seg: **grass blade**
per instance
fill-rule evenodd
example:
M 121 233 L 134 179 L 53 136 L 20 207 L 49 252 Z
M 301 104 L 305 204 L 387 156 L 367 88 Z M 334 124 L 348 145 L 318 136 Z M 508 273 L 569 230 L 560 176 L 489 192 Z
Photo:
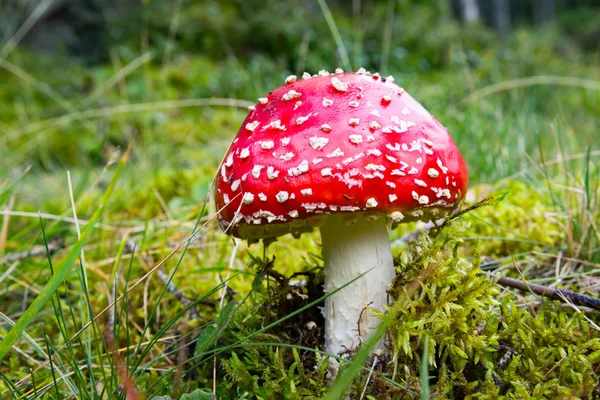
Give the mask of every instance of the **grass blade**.
M 421 400 L 429 400 L 429 366 L 428 362 L 429 356 L 428 351 L 429 353 L 428 345 L 429 347 L 429 336 L 425 336 L 423 351 L 421 362 L 421 374 L 420 378 L 421 382 Z
M 81 237 L 74 245 L 61 263 L 57 266 L 53 275 L 44 288 L 11 329 L 0 343 L 0 361 L 6 356 L 12 347 L 19 339 L 27 327 L 50 299 L 69 273 L 73 264 L 79 256 L 83 248 L 89 239 L 94 225 L 99 219 L 109 198 L 121 172 L 125 165 L 130 153 L 131 145 L 122 158 L 108 187 L 101 200 L 100 204 L 90 220 L 90 224 L 86 226 L 82 232 Z

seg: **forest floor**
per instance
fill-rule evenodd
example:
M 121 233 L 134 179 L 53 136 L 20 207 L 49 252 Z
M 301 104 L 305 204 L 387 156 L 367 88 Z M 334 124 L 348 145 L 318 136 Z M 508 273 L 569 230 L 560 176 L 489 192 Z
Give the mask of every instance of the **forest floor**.
M 595 61 L 579 53 L 556 55 L 556 48 L 537 41 L 536 32 L 519 31 L 501 48 L 480 49 L 476 56 L 459 48 L 447 49 L 450 62 L 442 70 L 410 75 L 388 68 L 398 82 L 449 128 L 470 170 L 470 189 L 463 210 L 487 198 L 502 199 L 473 210 L 432 233 L 414 236 L 412 243 L 400 239 L 422 226 L 408 223 L 390 233 L 398 275 L 391 290 L 397 300 L 386 326 L 391 348 L 382 358 L 366 357 L 361 364 L 350 364 L 347 375 L 329 390 L 323 341 L 320 237 L 310 232 L 297 239 L 285 236 L 265 248 L 262 243 L 233 242 L 217 228 L 210 184 L 229 144 L 254 100 L 281 84 L 290 71 L 267 61 L 255 69 L 183 53 L 164 64 L 150 53 L 90 68 L 58 58 L 35 55 L 19 49 L 0 61 L 0 306 L 0 398 L 126 398 L 178 398 L 186 392 L 189 398 L 319 398 L 351 385 L 355 398 L 421 398 L 428 391 L 433 398 L 600 398 L 600 312 L 566 301 L 554 300 L 496 283 L 500 276 L 597 297 L 600 290 L 600 72 Z M 403 291 L 427 267 L 428 275 L 416 292 Z M 303 288 L 290 284 L 302 272 Z

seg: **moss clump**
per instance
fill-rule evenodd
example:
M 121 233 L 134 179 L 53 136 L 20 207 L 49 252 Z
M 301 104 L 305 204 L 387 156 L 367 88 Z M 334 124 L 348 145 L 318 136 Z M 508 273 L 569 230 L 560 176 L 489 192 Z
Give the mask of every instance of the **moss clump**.
M 521 181 L 512 181 L 503 189 L 509 193 L 502 202 L 492 207 L 480 208 L 464 216 L 464 220 L 470 223 L 470 228 L 462 235 L 472 238 L 485 238 L 481 243 L 481 253 L 489 257 L 501 257 L 559 245 L 564 237 L 564 232 L 555 219 L 550 218 L 551 213 L 556 212 L 556 208 L 552 206 L 551 199 L 540 194 L 539 187 L 532 187 Z
M 400 379 L 412 387 L 418 383 L 423 341 L 425 336 L 429 336 L 429 362 L 436 382 L 435 387 L 439 394 L 450 394 L 467 371 L 472 368 L 493 369 L 491 356 L 498 346 L 498 336 L 494 329 L 496 317 L 494 313 L 498 303 L 495 299 L 499 292 L 491 280 L 479 271 L 479 261 L 481 257 L 477 254 L 470 260 L 460 256 L 459 249 L 461 242 L 457 237 L 467 228 L 465 223 L 452 223 L 440 231 L 435 238 L 424 236 L 397 259 L 398 271 L 391 293 L 398 301 L 393 308 L 397 314 L 397 322 L 390 328 L 393 368 L 389 371 L 394 380 Z M 423 283 L 412 297 L 408 292 L 416 278 Z
M 548 398 L 589 398 L 600 390 L 596 373 L 600 367 L 600 335 L 584 314 L 552 301 L 543 301 L 539 309 L 516 307 L 512 296 L 506 296 L 500 304 L 497 299 L 498 291 L 489 276 L 483 275 L 479 269 L 481 257 L 478 251 L 467 259 L 460 252 L 461 240 L 457 239 L 466 228 L 464 223 L 452 222 L 433 237 L 424 236 L 397 260 L 400 268 L 391 293 L 399 300 L 394 307 L 398 316 L 397 321 L 390 329 L 393 357 L 388 376 L 414 389 L 420 388 L 420 369 L 424 337 L 429 335 L 429 359 L 431 392 L 434 398 Z M 412 296 L 405 295 L 415 278 L 422 283 Z

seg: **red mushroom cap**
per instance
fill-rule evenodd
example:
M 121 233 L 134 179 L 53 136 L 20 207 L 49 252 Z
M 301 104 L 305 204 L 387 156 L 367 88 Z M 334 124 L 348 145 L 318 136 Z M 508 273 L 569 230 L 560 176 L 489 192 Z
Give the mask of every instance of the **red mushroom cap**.
M 336 213 L 362 212 L 389 215 L 396 221 L 407 219 L 431 219 L 443 211 L 452 210 L 466 193 L 468 181 L 467 167 L 448 131 L 419 103 L 389 78 L 372 75 L 362 70 L 357 73 L 321 73 L 317 76 L 306 75 L 298 82 L 295 76 L 287 77 L 285 85 L 275 90 L 252 107 L 221 165 L 216 184 L 216 203 L 222 228 L 234 236 L 250 239 L 276 236 L 289 232 L 301 231 L 313 225 L 311 217 Z

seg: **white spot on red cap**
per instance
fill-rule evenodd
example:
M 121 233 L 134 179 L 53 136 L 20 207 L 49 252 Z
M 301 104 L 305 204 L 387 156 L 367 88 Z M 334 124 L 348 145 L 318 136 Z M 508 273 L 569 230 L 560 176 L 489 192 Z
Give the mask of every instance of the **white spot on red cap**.
M 238 189 L 241 183 L 239 179 L 234 181 L 231 184 L 231 190 L 232 192 L 236 192 Z
M 288 101 L 301 97 L 301 93 L 298 92 L 292 89 L 283 95 L 282 98 L 283 101 Z
M 233 164 L 233 155 L 234 154 L 230 153 L 227 158 L 225 164 L 226 167 L 231 167 Z
M 404 215 L 400 212 L 399 211 L 395 211 L 390 214 L 389 215 L 390 218 L 396 222 L 398 222 L 404 219 Z
M 365 169 L 369 171 L 384 171 L 387 169 L 382 165 L 374 164 L 370 163 L 365 166 Z
M 359 118 L 350 118 L 348 122 L 348 125 L 353 126 L 357 126 L 359 124 L 360 120 Z
M 309 114 L 305 116 L 301 117 L 300 117 L 296 119 L 296 125 L 301 125 L 308 120 L 312 113 Z
M 323 161 L 323 157 L 315 157 L 312 161 L 312 162 L 314 165 L 318 164 Z
M 263 165 L 254 165 L 251 173 L 254 178 L 258 179 L 261 171 L 264 167 Z
M 432 178 L 437 178 L 439 176 L 439 172 L 434 168 L 429 168 L 428 172 L 428 176 Z
M 334 77 L 331 82 L 335 89 L 341 92 L 346 92 L 348 89 L 348 83 L 342 82 L 336 77 Z
M 344 165 L 348 164 L 361 158 L 364 156 L 364 153 L 361 152 L 352 157 L 345 159 L 343 162 Z
M 386 185 L 392 188 L 396 188 L 396 184 L 395 183 L 390 181 L 386 181 Z
M 423 187 L 427 187 L 426 181 L 425 183 L 423 180 L 418 179 L 414 179 L 414 183 L 418 185 L 419 186 Z
M 241 150 L 239 156 L 240 159 L 244 159 L 248 157 L 250 155 L 250 151 L 249 148 L 244 148 L 242 149 Z
M 396 163 L 398 162 L 396 158 L 392 156 L 388 155 L 386 155 L 386 158 L 391 162 Z
M 268 103 L 268 98 L 262 97 L 264 98 L 259 98 L 258 100 L 260 104 L 264 105 Z
M 356 101 L 350 101 L 348 104 L 350 107 L 355 108 L 359 107 L 360 103 Z
M 449 189 L 445 189 L 437 188 L 432 187 L 431 190 L 435 193 L 437 198 L 444 197 L 448 198 L 449 199 L 451 198 L 451 194 Z
M 292 152 L 288 152 L 278 157 L 280 159 L 286 161 L 290 160 L 294 157 L 294 153 Z M 276 155 L 276 153 L 273 153 L 275 157 Z
M 250 106 L 248 106 L 248 110 L 250 111 L 254 111 L 256 110 L 256 106 L 252 105 Z
M 429 200 L 428 196 L 424 195 L 419 196 L 418 192 L 412 191 L 412 197 L 420 203 L 418 204 L 429 204 Z
M 336 68 L 335 71 L 336 74 L 343 74 L 344 70 L 343 72 L 343 69 L 339 68 Z
M 302 76 L 302 79 L 308 79 L 312 78 L 311 74 L 307 72 L 304 72 Z
M 371 121 L 369 124 L 370 129 L 375 130 L 379 129 L 382 126 L 376 121 Z
M 374 135 L 370 134 L 368 134 L 367 137 L 367 142 L 371 142 L 376 140 L 375 139 Z
M 399 169 L 395 169 L 390 172 L 391 175 L 404 176 L 406 176 L 406 174 L 402 171 Z
M 296 110 L 304 103 L 301 101 L 297 101 L 294 106 L 294 110 Z
M 368 155 L 373 155 L 378 156 L 378 157 L 382 155 L 382 152 L 380 150 L 376 149 L 370 149 L 365 153 Z
M 322 149 L 328 144 L 329 140 L 328 138 L 314 136 L 309 139 L 309 143 L 312 148 L 316 150 L 320 150 Z
M 280 171 L 276 170 L 275 170 L 273 166 L 269 166 L 267 169 L 267 175 L 268 179 L 272 180 L 277 178 L 279 175 Z
M 268 141 L 261 141 L 260 144 L 262 149 L 272 149 L 274 146 L 274 141 L 270 140 L 266 140 Z
M 418 164 L 422 164 L 423 160 L 421 157 L 419 157 L 414 161 Z
M 309 167 L 309 164 L 307 160 L 302 160 L 302 161 L 297 167 L 293 167 L 289 169 L 288 170 L 288 175 L 291 176 L 298 176 L 308 171 Z
M 289 196 L 289 193 L 285 191 L 281 191 L 276 194 L 276 198 L 279 203 L 283 203 L 288 200 Z
M 328 76 L 331 74 L 326 70 L 320 70 L 318 73 L 319 76 Z
M 321 175 L 324 177 L 329 176 L 333 176 L 332 172 L 332 168 L 325 168 L 321 170 Z
M 297 210 L 293 210 L 289 212 L 288 211 L 288 215 L 292 218 L 298 218 L 299 214 Z
M 262 128 L 261 130 L 263 131 L 270 128 L 272 129 L 276 129 L 284 131 L 286 130 L 286 127 L 283 125 L 281 125 L 281 121 L 279 120 L 275 120 L 270 123 Z
M 242 200 L 244 204 L 249 205 L 254 201 L 254 196 L 252 193 L 248 192 L 247 192 L 245 193 L 244 194 Z
M 307 188 L 305 189 L 301 189 L 301 191 L 300 191 L 303 196 L 307 196 L 312 195 L 312 190 L 311 188 Z
M 397 196 L 394 194 L 389 194 L 389 201 L 390 203 L 395 201 L 397 200 Z
M 378 204 L 378 202 L 374 199 L 376 198 L 369 198 L 366 203 L 366 207 L 369 208 L 373 208 L 377 206 Z
M 259 199 L 264 202 L 265 201 L 267 200 L 267 196 L 263 193 L 262 192 L 258 194 Z
M 326 124 L 322 124 L 320 129 L 325 132 L 330 132 L 332 128 L 331 127 L 330 125 Z
M 290 138 L 288 137 L 284 137 L 286 138 L 282 138 L 281 137 L 280 142 L 283 147 L 287 146 L 290 142 Z
M 367 72 L 362 66 L 356 73 L 360 75 L 362 74 L 366 74 Z
M 338 147 L 333 152 L 326 155 L 327 158 L 331 158 L 340 157 L 344 156 L 344 152 Z
M 323 98 L 322 103 L 323 106 L 326 107 L 331 106 L 333 104 L 333 100 L 327 98 Z
M 390 103 L 392 99 L 391 97 L 392 96 L 387 95 L 383 96 L 383 97 L 381 101 L 384 104 L 388 104 Z
M 297 79 L 297 76 L 295 75 L 289 75 L 285 80 L 285 84 L 288 84 L 295 83 Z
M 379 112 L 377 111 L 379 110 L 373 110 L 368 114 L 373 115 L 379 117 L 381 117 Z
M 436 162 L 437 162 L 437 164 L 440 168 L 444 174 L 447 174 L 448 170 L 448 168 L 444 166 L 443 167 L 442 161 L 438 158 Z
M 401 111 L 402 114 L 405 115 L 410 115 L 411 113 L 407 107 L 404 107 Z
M 351 142 L 355 144 L 359 144 L 363 142 L 363 140 L 362 135 L 358 134 L 352 134 L 348 136 L 350 141 Z
M 246 129 L 252 132 L 257 128 L 260 123 L 258 122 L 260 121 L 253 121 L 255 122 L 247 123 L 245 126 Z

